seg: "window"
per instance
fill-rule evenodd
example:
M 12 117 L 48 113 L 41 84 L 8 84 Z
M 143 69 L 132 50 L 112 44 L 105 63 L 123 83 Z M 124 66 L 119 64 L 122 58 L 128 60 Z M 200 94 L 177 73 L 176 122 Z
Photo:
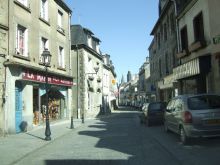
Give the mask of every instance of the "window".
M 165 61 L 166 69 L 165 67 L 166 71 L 166 74 L 169 74 L 169 67 L 168 69 L 169 63 L 168 54 L 166 52 L 165 57 Z
M 28 30 L 24 27 L 20 25 L 17 25 L 16 41 L 16 54 L 17 54 L 27 57 L 28 55 Z
M 172 51 L 172 67 L 176 67 L 176 52 L 175 47 Z
M 183 107 L 183 104 L 181 100 L 180 99 L 176 99 L 178 100 L 175 100 L 175 106 L 174 104 L 175 110 L 176 111 L 182 111 Z
M 158 50 L 160 47 L 160 33 L 159 32 L 157 36 L 158 36 L 157 42 L 158 40 Z
M 65 68 L 64 53 L 64 48 L 60 46 L 59 45 L 58 56 L 58 66 L 62 68 Z
M 188 40 L 187 31 L 187 27 L 186 26 L 182 28 L 180 32 L 181 36 L 181 42 L 182 50 L 187 50 L 188 46 Z
M 159 59 L 159 72 L 161 78 L 162 76 L 162 66 L 161 59 Z
M 173 33 L 175 30 L 175 18 L 174 13 L 171 13 L 170 18 L 170 31 L 172 35 L 172 31 Z
M 164 39 L 166 42 L 167 38 L 167 24 L 165 22 L 164 27 Z
M 87 37 L 88 37 L 88 46 L 91 47 L 92 47 L 92 38 L 89 34 Z
M 216 95 L 206 95 L 202 96 L 199 96 L 187 98 L 189 99 L 187 101 L 189 109 L 193 110 L 197 110 L 214 109 L 219 109 L 220 107 L 220 96 Z
M 161 35 L 161 42 L 164 38 L 164 32 L 163 34 L 164 30 L 163 26 L 162 24 L 160 29 Z
M 18 1 L 24 5 L 25 6 L 27 6 L 27 0 L 16 0 Z
M 204 39 L 204 29 L 203 20 L 203 16 L 202 12 L 200 13 L 194 18 L 193 22 L 194 30 L 194 34 L 195 42 L 198 41 L 203 41 Z
M 219 73 L 219 77 L 220 75 L 220 59 L 218 59 L 218 63 Z
M 41 10 L 40 14 L 40 17 L 47 21 L 48 21 L 48 0 L 41 0 L 41 7 L 40 12 Z
M 62 27 L 63 14 L 59 9 L 58 12 L 58 25 L 61 29 Z
M 41 37 L 40 42 L 40 54 L 39 52 L 40 58 L 40 62 L 44 62 L 42 60 L 42 56 L 41 55 L 45 49 L 48 49 L 49 51 L 49 43 L 48 39 L 47 39 L 43 37 Z

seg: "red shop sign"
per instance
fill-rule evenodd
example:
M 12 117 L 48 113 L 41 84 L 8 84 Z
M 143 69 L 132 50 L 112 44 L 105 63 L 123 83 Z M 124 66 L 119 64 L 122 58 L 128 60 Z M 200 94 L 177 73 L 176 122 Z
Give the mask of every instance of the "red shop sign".
M 24 80 L 28 80 L 38 82 L 44 83 L 46 82 L 46 78 L 45 75 L 42 74 L 37 72 L 33 72 L 29 70 L 23 70 L 22 75 L 22 79 Z M 71 86 L 73 85 L 73 81 L 71 80 L 65 79 L 55 76 L 48 76 L 48 82 L 49 84 L 62 85 L 67 86 Z

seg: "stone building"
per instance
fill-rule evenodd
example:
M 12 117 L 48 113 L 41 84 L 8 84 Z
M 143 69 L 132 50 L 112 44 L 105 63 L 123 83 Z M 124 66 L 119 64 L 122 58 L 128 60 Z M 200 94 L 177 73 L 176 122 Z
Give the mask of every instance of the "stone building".
M 138 89 L 138 96 L 140 103 L 140 105 L 144 105 L 142 104 L 150 101 L 153 99 L 151 95 L 152 95 L 151 91 L 150 72 L 150 66 L 149 57 L 146 57 L 146 61 L 143 64 L 139 69 L 139 73 L 138 76 L 139 74 Z
M 106 54 L 104 55 L 103 56 L 103 74 L 102 78 L 103 84 L 103 90 L 102 95 L 103 93 L 102 100 L 102 109 L 104 114 L 109 113 L 113 110 L 118 106 L 116 102 L 117 95 L 116 80 L 116 74 L 114 68 L 114 67 L 111 60 L 110 59 L 110 55 Z
M 69 32 L 71 11 L 65 3 L 61 0 L 55 0 L 51 1 L 47 0 L 11 0 L 7 1 L 1 0 L 0 5 L 1 14 L 0 19 L 0 55 L 1 53 L 0 62 L 1 75 L 1 95 L 4 99 L 0 99 L 4 101 L 1 105 L 0 120 L 1 124 L 1 132 L 8 133 L 17 133 L 21 131 L 20 125 L 22 121 L 26 121 L 28 125 L 27 129 L 31 129 L 35 126 L 44 123 L 45 115 L 45 69 L 43 65 L 41 55 L 44 49 L 48 49 L 52 56 L 50 66 L 48 69 L 49 94 L 50 104 L 52 108 L 49 111 L 51 120 L 66 119 L 70 116 L 71 100 L 71 88 L 73 80 L 70 69 L 70 30 Z
M 189 0 L 185 1 L 181 0 L 177 0 L 176 3 L 178 11 L 178 17 L 177 15 L 178 22 L 179 44 L 180 49 L 176 57 L 180 60 L 180 65 L 174 69 L 175 77 L 178 83 L 179 94 L 192 93 L 204 93 L 208 92 L 215 93 L 219 93 L 220 91 L 220 38 L 220 22 L 218 18 L 219 13 L 218 6 L 220 6 L 220 0 Z
M 176 23 L 175 20 L 175 6 L 173 1 L 167 0 L 159 0 L 159 17 L 157 21 L 152 30 L 151 35 L 154 37 L 150 46 L 149 47 L 150 66 L 151 82 L 151 87 L 152 91 L 156 90 L 156 100 L 166 101 L 175 95 L 174 79 L 173 72 L 173 68 L 177 66 L 178 62 L 176 57 L 177 47 Z
M 87 118 L 93 118 L 99 114 L 101 110 L 102 100 L 102 86 L 103 80 L 102 82 L 103 66 L 103 60 L 99 46 L 100 44 L 100 40 L 94 36 L 94 34 L 89 29 L 85 28 L 80 25 L 71 25 L 71 55 L 73 60 L 72 65 L 73 76 L 76 77 L 76 86 L 73 87 L 73 100 L 74 118 L 82 118 L 83 122 Z

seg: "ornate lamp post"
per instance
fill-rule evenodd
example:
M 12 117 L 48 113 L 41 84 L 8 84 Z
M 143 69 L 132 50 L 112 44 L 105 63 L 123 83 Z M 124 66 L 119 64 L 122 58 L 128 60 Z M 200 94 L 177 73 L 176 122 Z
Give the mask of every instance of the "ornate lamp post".
M 51 133 L 50 129 L 49 116 L 49 107 L 48 102 L 49 104 L 48 88 L 48 67 L 50 66 L 51 56 L 50 52 L 46 49 L 45 49 L 42 54 L 42 56 L 41 54 L 42 58 L 43 66 L 45 66 L 45 75 L 46 81 L 45 79 L 46 85 L 46 122 L 45 137 L 46 135 L 45 140 L 47 141 L 51 140 L 51 136 L 50 138 Z

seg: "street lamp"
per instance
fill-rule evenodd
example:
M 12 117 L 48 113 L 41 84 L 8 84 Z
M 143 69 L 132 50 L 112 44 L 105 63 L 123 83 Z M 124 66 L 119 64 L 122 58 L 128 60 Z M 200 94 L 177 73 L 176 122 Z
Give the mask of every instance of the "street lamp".
M 45 66 L 45 76 L 46 80 L 45 81 L 46 85 L 45 83 L 46 87 L 46 122 L 45 137 L 46 135 L 45 139 L 46 141 L 50 141 L 51 139 L 50 135 L 51 135 L 50 127 L 49 118 L 49 104 L 48 106 L 49 102 L 48 89 L 48 67 L 50 66 L 51 56 L 51 55 L 48 49 L 45 49 L 42 54 L 42 56 L 41 54 L 42 58 L 43 66 Z

